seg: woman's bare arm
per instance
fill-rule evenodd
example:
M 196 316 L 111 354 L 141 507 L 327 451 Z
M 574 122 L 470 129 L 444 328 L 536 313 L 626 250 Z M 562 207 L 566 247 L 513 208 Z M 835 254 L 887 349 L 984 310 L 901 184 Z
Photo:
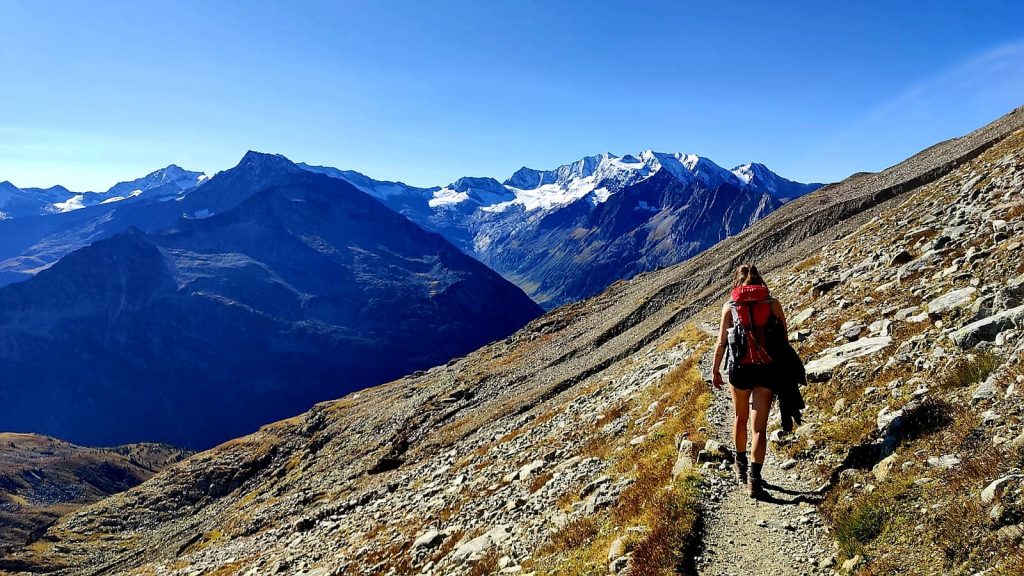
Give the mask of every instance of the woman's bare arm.
M 732 324 L 732 319 L 730 307 L 727 302 L 723 307 L 721 317 L 719 334 L 714 355 L 713 368 L 713 383 L 717 388 L 721 388 L 724 383 L 722 379 L 720 368 L 726 347 L 727 339 L 727 332 Z

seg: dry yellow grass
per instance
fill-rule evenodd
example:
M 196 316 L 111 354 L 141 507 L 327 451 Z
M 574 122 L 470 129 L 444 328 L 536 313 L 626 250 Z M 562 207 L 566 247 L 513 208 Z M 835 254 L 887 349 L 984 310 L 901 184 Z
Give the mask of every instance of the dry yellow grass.
M 583 449 L 588 452 L 607 451 L 613 460 L 610 471 L 614 476 L 631 478 L 633 482 L 622 491 L 617 502 L 608 510 L 571 522 L 553 535 L 548 543 L 537 552 L 527 568 L 543 574 L 566 576 L 598 575 L 607 573 L 607 552 L 612 541 L 627 534 L 627 527 L 645 527 L 643 531 L 630 532 L 625 546 L 633 553 L 632 573 L 642 576 L 673 574 L 698 539 L 700 488 L 699 474 L 693 473 L 684 474 L 678 479 L 672 479 L 672 468 L 676 458 L 676 437 L 685 436 L 699 443 L 704 440 L 701 430 L 707 427 L 705 416 L 711 395 L 696 366 L 699 353 L 695 353 L 633 402 L 613 406 L 596 420 L 590 438 L 606 438 L 603 442 L 592 441 Z M 625 416 L 632 422 L 643 412 L 646 426 L 662 421 L 656 429 L 647 431 L 645 441 L 638 446 L 611 452 L 611 443 L 600 431 L 601 426 Z M 568 509 L 576 496 L 572 494 L 558 502 L 563 509 Z M 654 400 L 658 402 L 654 410 L 647 414 L 647 409 Z

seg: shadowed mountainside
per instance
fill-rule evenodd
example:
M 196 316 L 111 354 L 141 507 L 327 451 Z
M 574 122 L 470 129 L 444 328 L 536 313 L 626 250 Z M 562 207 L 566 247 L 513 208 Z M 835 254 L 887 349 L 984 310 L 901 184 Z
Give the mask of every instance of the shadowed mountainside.
M 316 402 L 439 364 L 511 333 L 542 312 L 526 295 L 493 271 L 345 182 L 296 169 L 277 173 L 278 185 L 263 189 L 231 209 L 205 218 L 180 219 L 175 228 L 147 235 L 135 227 L 72 253 L 28 280 L 0 288 L 0 368 L 6 383 L 0 391 L 0 421 L 9 430 L 39 432 L 90 445 L 107 445 L 146 439 L 203 449 L 267 423 L 306 410 Z M 221 173 L 202 189 L 246 192 L 250 186 L 229 186 L 224 179 L 260 180 L 246 158 L 237 174 Z

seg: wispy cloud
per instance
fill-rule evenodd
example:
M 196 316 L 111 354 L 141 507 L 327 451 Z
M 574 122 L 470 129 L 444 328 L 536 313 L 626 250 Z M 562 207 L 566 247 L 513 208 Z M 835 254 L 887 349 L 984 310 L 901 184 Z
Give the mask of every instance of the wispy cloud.
M 828 136 L 816 146 L 813 160 L 832 167 L 836 173 L 845 174 L 855 171 L 881 169 L 932 143 L 977 127 L 996 116 L 1024 103 L 1024 39 L 999 46 L 959 63 L 937 75 L 914 85 L 894 97 L 882 102 L 840 130 Z M 875 166 L 854 165 L 853 162 L 863 162 L 866 157 L 875 159 Z

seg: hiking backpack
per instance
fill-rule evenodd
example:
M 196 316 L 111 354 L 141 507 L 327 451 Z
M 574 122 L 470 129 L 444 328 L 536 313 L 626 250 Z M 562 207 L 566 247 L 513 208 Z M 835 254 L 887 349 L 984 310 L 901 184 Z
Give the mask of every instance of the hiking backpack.
M 765 348 L 765 329 L 773 316 L 770 308 L 772 300 L 768 297 L 766 288 L 763 299 L 736 298 L 738 294 L 734 291 L 733 297 L 729 303 L 732 320 L 732 326 L 727 331 L 727 366 L 730 371 L 738 366 L 771 364 L 773 360 Z M 765 321 L 760 324 L 757 320 L 760 315 L 766 305 L 768 309 Z

